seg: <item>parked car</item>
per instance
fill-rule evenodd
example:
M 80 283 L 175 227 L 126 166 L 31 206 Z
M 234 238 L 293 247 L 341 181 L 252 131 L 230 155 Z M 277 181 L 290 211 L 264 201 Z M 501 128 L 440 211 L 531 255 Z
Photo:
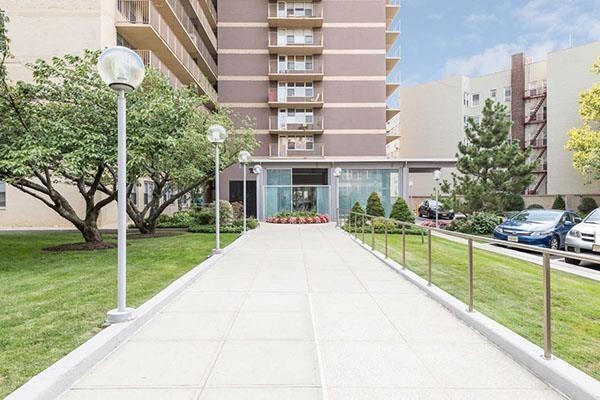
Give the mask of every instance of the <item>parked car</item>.
M 588 214 L 583 220 L 583 221 L 571 229 L 566 237 L 566 250 L 577 253 L 591 253 L 600 254 L 600 208 L 597 208 Z M 575 265 L 579 264 L 581 260 L 565 257 L 565 262 Z
M 519 243 L 556 249 L 564 248 L 567 232 L 576 225 L 575 224 L 582 220 L 574 212 L 561 210 L 527 209 L 506 220 L 495 228 L 493 234 L 496 239 Z
M 435 218 L 436 214 L 436 210 L 438 207 L 438 203 L 434 200 L 429 199 L 424 201 L 419 205 L 418 209 L 418 213 L 419 217 L 431 218 Z M 444 218 L 453 219 L 455 215 L 454 210 L 444 209 L 442 204 L 440 202 L 439 205 L 438 218 Z

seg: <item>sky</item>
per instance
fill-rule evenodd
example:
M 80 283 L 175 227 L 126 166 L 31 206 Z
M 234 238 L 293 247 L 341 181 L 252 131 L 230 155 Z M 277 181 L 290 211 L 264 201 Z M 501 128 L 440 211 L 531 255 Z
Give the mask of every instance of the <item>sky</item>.
M 475 76 L 508 69 L 511 54 L 523 52 L 535 61 L 545 60 L 548 52 L 588 43 L 600 40 L 600 0 L 402 0 L 400 16 L 401 28 L 401 82 L 404 87 L 457 75 Z

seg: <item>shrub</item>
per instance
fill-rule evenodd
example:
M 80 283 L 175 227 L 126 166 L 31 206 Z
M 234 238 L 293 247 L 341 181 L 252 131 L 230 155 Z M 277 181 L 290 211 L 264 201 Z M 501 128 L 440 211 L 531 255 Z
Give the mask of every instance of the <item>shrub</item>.
M 578 210 L 582 216 L 584 216 L 588 214 L 595 209 L 599 207 L 598 206 L 596 202 L 593 198 L 589 197 L 583 197 L 581 200 L 579 207 L 578 205 Z
M 319 214 L 315 211 L 297 211 L 291 212 L 287 211 L 283 211 L 278 213 L 273 216 L 276 217 L 280 218 L 301 217 L 315 217 Z
M 197 233 L 216 233 L 216 225 L 205 225 L 193 224 L 188 228 L 188 232 Z M 241 228 L 237 226 L 231 225 L 220 225 L 220 233 L 241 233 Z
M 392 220 L 386 219 L 382 217 L 377 217 L 372 220 L 372 222 L 371 222 L 376 233 L 384 233 L 386 230 L 386 226 L 388 232 L 392 231 L 399 226 L 398 225 L 398 224 Z
M 233 216 L 234 220 L 242 219 L 244 215 L 243 211 L 243 207 L 244 207 L 242 202 L 232 202 L 231 204 L 233 211 Z
M 511 194 L 506 197 L 505 211 L 520 211 L 524 209 L 525 209 L 525 204 L 523 199 L 521 195 L 517 194 Z
M 452 223 L 452 221 L 444 220 L 438 220 L 438 225 L 440 229 L 448 229 L 449 227 Z M 421 225 L 424 227 L 429 227 L 434 228 L 437 226 L 436 225 L 435 221 L 424 221 Z
M 394 203 L 390 214 L 390 218 L 400 221 L 404 222 L 415 223 L 415 218 L 408 206 L 407 202 L 403 198 L 399 197 Z
M 448 225 L 446 229 L 453 231 L 464 233 L 472 233 L 472 224 L 470 220 L 466 219 L 455 219 Z
M 526 208 L 529 209 L 543 209 L 545 208 L 541 205 L 536 203 L 534 203 L 530 205 Z
M 180 211 L 176 212 L 171 216 L 166 215 L 162 215 L 158 218 L 157 223 L 157 228 L 187 228 L 193 223 L 194 219 L 193 215 L 193 211 L 189 210 L 185 211 Z
M 366 210 L 366 214 L 373 216 L 378 216 L 385 217 L 385 210 L 382 204 L 379 196 L 376 192 L 372 192 L 369 197 L 367 201 Z
M 247 229 L 255 229 L 259 224 L 257 219 L 253 218 L 247 218 L 246 221 Z M 243 229 L 243 217 L 242 219 L 238 219 L 233 222 L 233 225 L 239 227 Z
M 350 211 L 349 220 L 351 224 L 353 223 L 358 226 L 362 225 L 362 217 L 355 214 L 365 214 L 365 210 L 361 207 L 360 203 L 358 201 L 354 203 L 354 204 Z
M 552 205 L 552 209 L 563 210 L 566 208 L 566 205 L 564 200 L 562 196 L 561 195 L 557 195 Z
M 229 225 L 233 223 L 234 217 L 232 204 L 225 200 L 220 200 L 219 205 L 220 203 L 220 225 Z M 207 208 L 211 211 L 213 216 L 215 215 L 215 203 L 213 201 Z
M 215 222 L 215 217 L 214 210 L 211 210 L 213 211 L 206 209 L 203 210 L 195 213 L 194 216 L 193 220 L 193 224 L 198 225 L 207 225 L 214 224 Z
M 470 219 L 471 225 L 472 233 L 484 235 L 487 234 L 491 234 L 496 226 L 500 223 L 499 217 L 496 214 L 487 212 L 477 212 L 472 215 Z

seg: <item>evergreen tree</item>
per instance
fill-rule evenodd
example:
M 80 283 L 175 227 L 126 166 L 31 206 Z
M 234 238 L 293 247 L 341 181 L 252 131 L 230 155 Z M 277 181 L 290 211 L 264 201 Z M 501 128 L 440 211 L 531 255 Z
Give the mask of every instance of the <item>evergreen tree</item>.
M 400 221 L 404 222 L 415 223 L 415 218 L 413 214 L 409 208 L 407 203 L 403 198 L 399 197 L 394 203 L 390 214 L 390 218 Z
M 506 112 L 506 106 L 488 99 L 483 107 L 481 120 L 478 124 L 473 118 L 469 118 L 465 131 L 466 139 L 458 144 L 457 165 L 458 174 L 452 173 L 453 181 L 452 188 L 446 181 L 441 190 L 461 197 L 465 199 L 460 208 L 467 213 L 475 211 L 485 211 L 500 212 L 505 211 L 514 195 L 522 193 L 533 180 L 533 172 L 537 166 L 537 162 L 529 163 L 531 152 L 529 148 L 521 149 L 519 142 L 512 142 L 508 141 L 511 123 Z
M 552 208 L 552 209 L 563 210 L 566 208 L 566 205 L 564 200 L 561 195 L 557 195 L 553 203 Z
M 373 216 L 378 216 L 385 217 L 385 210 L 382 204 L 381 200 L 379 196 L 376 192 L 372 192 L 369 197 L 367 201 L 366 210 L 366 214 Z
M 363 209 L 358 201 L 356 201 L 351 209 L 349 219 L 350 217 L 350 224 L 354 223 L 355 225 L 359 225 L 362 223 L 363 215 L 360 214 L 365 214 L 365 210 Z

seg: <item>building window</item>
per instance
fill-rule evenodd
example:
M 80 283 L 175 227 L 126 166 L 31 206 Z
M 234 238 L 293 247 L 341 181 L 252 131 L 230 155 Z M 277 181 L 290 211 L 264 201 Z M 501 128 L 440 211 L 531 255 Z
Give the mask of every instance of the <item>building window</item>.
M 481 116 L 478 115 L 478 116 L 473 117 L 473 119 L 475 123 L 475 124 L 479 124 L 481 120 Z
M 472 107 L 478 107 L 480 103 L 480 95 L 477 93 L 472 95 Z
M 469 105 L 469 97 L 470 99 L 469 93 L 465 92 L 464 91 L 463 98 L 463 102 L 464 106 L 468 107 Z
M 172 196 L 173 198 L 173 193 L 171 189 L 169 187 L 163 194 L 163 201 L 165 202 L 171 200 Z
M 495 101 L 497 97 L 497 90 L 495 89 L 491 89 L 490 92 L 490 98 Z
M 5 183 L 0 181 L 0 208 L 5 208 L 6 206 L 6 185 Z
M 312 151 L 314 148 L 314 136 L 287 136 L 287 150 L 308 151 Z
M 130 201 L 135 205 L 137 205 L 137 197 L 138 193 L 137 188 L 137 184 L 134 184 L 130 193 Z
M 506 102 L 510 102 L 512 97 L 512 91 L 511 87 L 505 87 L 504 90 L 504 101 Z
M 154 188 L 154 184 L 150 181 L 145 181 L 147 182 L 144 182 L 144 196 L 143 200 L 144 202 L 144 206 L 146 206 L 149 202 L 152 197 L 152 193 Z

